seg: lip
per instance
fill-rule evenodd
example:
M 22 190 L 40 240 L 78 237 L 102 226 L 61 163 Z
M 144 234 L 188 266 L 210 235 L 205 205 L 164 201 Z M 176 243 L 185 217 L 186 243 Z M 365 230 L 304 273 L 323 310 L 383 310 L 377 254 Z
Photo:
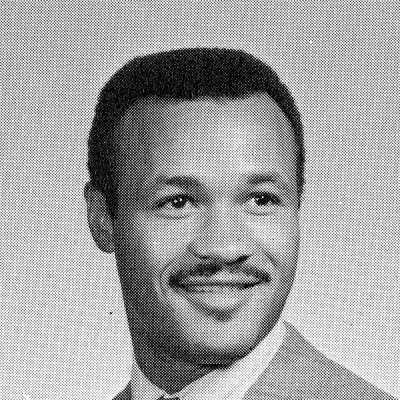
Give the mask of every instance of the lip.
M 197 309 L 207 314 L 229 314 L 241 307 L 250 299 L 254 292 L 263 283 L 259 283 L 245 288 L 241 288 L 237 285 L 199 285 L 194 290 L 194 286 L 190 289 L 179 286 L 173 288 L 177 294 L 184 297 L 189 303 Z
M 266 282 L 256 277 L 247 275 L 242 273 L 232 274 L 220 270 L 220 272 L 210 277 L 198 276 L 187 276 L 183 279 L 171 285 L 173 289 L 178 295 L 182 296 L 193 306 L 197 309 L 208 314 L 212 313 L 223 314 L 230 313 L 244 305 L 251 297 L 258 288 Z
M 178 285 L 181 289 L 190 292 L 205 292 L 209 293 L 226 292 L 243 290 L 251 287 L 261 282 L 249 283 L 242 283 L 220 282 L 208 282 L 210 283 L 204 282 L 206 283 L 201 283 L 193 284 L 195 283 L 184 285 L 186 284 Z

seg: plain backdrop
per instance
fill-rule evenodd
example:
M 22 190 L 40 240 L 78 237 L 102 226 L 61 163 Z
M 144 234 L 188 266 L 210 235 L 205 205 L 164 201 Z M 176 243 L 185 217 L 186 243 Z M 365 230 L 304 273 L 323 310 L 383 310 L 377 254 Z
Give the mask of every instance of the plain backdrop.
M 181 47 L 210 46 L 241 48 L 261 58 L 276 70 L 292 91 L 303 116 L 307 153 L 305 198 L 302 208 L 302 242 L 297 277 L 284 315 L 320 350 L 379 387 L 398 396 L 399 342 L 398 294 L 399 238 L 399 39 L 399 5 L 394 1 L 304 1 L 300 2 L 250 1 L 159 1 L 114 2 L 26 1 L 1 3 L 1 215 L 0 233 L 1 293 L 1 335 L 0 376 L 3 398 L 58 399 L 110 399 L 128 382 L 131 365 L 131 344 L 113 255 L 102 254 L 93 243 L 86 221 L 83 187 L 87 180 L 86 161 L 86 143 L 98 92 L 111 74 L 133 57 L 155 51 Z

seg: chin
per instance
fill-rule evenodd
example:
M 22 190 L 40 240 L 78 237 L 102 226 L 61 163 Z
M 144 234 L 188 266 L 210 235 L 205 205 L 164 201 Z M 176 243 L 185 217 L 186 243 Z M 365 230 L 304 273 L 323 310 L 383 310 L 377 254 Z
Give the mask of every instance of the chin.
M 154 347 L 177 359 L 194 364 L 216 364 L 225 365 L 244 357 L 256 347 L 272 329 L 279 318 L 287 296 L 285 290 L 279 290 L 272 283 L 265 286 L 259 286 L 250 296 L 244 296 L 244 300 L 239 302 L 237 307 L 230 307 L 231 303 L 221 303 L 219 308 L 215 309 L 206 304 L 207 308 L 194 306 L 183 296 L 172 291 L 167 306 L 157 308 L 155 318 L 149 319 L 146 329 L 150 337 Z
M 249 328 L 239 332 L 235 329 L 230 331 L 225 328 L 218 332 L 213 332 L 206 336 L 200 336 L 194 335 L 181 340 L 177 355 L 187 361 L 198 364 L 213 364 L 226 365 L 247 355 L 265 336 L 267 332 L 255 329 L 251 330 L 252 334 L 249 335 Z

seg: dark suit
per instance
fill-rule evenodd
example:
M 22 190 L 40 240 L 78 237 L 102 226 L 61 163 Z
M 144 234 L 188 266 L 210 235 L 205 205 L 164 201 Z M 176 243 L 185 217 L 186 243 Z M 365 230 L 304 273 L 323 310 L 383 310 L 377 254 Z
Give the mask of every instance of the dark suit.
M 298 331 L 289 323 L 285 323 L 286 327 L 286 334 L 283 342 L 270 364 L 246 393 L 243 400 L 342 400 L 349 400 L 360 399 L 367 400 L 393 400 L 393 397 L 383 392 L 345 368 L 327 358 L 304 339 Z M 113 400 L 130 400 L 131 389 L 130 384 Z

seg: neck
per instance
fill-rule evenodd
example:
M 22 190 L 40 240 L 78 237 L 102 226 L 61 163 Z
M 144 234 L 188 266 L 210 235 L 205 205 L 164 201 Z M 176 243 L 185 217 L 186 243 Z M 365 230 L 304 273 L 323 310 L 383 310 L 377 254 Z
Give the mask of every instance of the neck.
M 159 349 L 155 350 L 148 341 L 137 333 L 132 336 L 134 352 L 137 364 L 146 377 L 155 385 L 169 394 L 173 394 L 180 391 L 192 382 L 200 378 L 216 368 L 208 365 L 195 364 L 176 358 L 172 357 Z

